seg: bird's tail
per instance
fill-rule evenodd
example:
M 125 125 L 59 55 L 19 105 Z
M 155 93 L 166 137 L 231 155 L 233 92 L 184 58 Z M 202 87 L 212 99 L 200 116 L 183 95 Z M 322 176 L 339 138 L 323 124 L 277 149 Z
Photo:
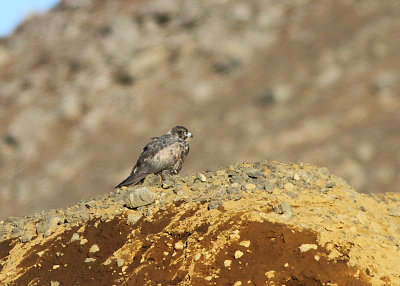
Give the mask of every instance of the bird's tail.
M 132 174 L 124 180 L 119 184 L 116 186 L 114 187 L 116 188 L 120 188 L 124 186 L 128 186 L 136 184 L 141 180 L 145 178 L 148 174 Z

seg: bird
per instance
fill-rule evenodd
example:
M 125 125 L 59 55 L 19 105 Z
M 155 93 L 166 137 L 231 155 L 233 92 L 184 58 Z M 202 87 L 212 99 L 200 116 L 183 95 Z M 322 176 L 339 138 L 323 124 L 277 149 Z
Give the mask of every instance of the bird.
M 179 173 L 181 169 L 185 159 L 189 152 L 189 141 L 193 138 L 193 134 L 189 132 L 187 128 L 182 126 L 175 126 L 165 134 L 159 137 L 152 137 L 150 142 L 145 145 L 136 163 L 133 167 L 129 176 L 115 187 L 116 189 L 124 186 L 128 186 L 136 184 L 143 180 L 148 174 L 157 174 L 162 176 L 164 170 L 171 175 L 175 175 Z

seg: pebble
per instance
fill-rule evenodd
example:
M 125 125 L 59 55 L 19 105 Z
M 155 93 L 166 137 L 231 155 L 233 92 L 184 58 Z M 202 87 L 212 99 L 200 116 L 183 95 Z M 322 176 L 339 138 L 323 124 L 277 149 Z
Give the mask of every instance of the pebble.
M 145 178 L 145 179 L 143 183 L 144 186 L 159 186 L 161 183 L 161 179 L 159 175 L 151 174 Z
M 94 258 L 87 258 L 83 261 L 86 263 L 94 262 L 97 260 Z
M 51 281 L 51 282 L 50 286 L 58 286 L 61 284 L 57 281 Z
M 286 195 L 294 199 L 298 197 L 299 195 L 293 192 L 289 191 L 285 192 Z
M 178 241 L 180 242 L 175 243 L 174 248 L 177 250 L 182 250 L 184 247 L 184 245 L 182 241 Z
M 185 193 L 184 192 L 182 189 L 175 189 L 173 190 L 176 195 L 181 196 Z
M 275 271 L 273 270 L 266 272 L 265 275 L 268 279 L 271 279 L 275 277 Z
M 291 219 L 293 216 L 293 212 L 292 207 L 285 201 L 283 201 L 277 205 L 273 206 L 274 212 L 278 214 L 282 214 L 285 219 Z
M 260 170 L 254 169 L 249 169 L 245 171 L 246 175 L 251 178 L 256 179 L 261 177 L 265 177 L 264 172 L 263 174 Z
M 169 180 L 166 180 L 162 182 L 162 187 L 163 189 L 167 189 L 173 186 L 174 184 L 174 182 Z
M 230 267 L 232 263 L 232 260 L 225 260 L 224 263 L 225 268 L 226 267 Z
M 300 252 L 306 252 L 312 249 L 316 250 L 317 249 L 317 245 L 315 244 L 302 244 L 299 248 Z
M 238 250 L 236 250 L 234 254 L 235 259 L 237 259 L 241 258 L 244 254 L 242 251 Z
M 400 217 L 400 208 L 392 207 L 390 208 L 388 208 L 388 214 L 391 216 Z
M 209 203 L 208 206 L 208 210 L 215 209 L 216 209 L 220 206 L 223 205 L 222 201 L 213 201 Z
M 20 237 L 20 241 L 26 243 L 24 242 L 28 242 L 32 240 L 33 236 L 31 233 L 25 233 L 21 236 Z
M 71 238 L 70 242 L 73 242 L 79 240 L 79 234 L 78 233 L 74 233 Z
M 129 225 L 133 225 L 137 223 L 142 216 L 141 215 L 133 214 L 129 214 L 127 218 L 126 224 Z
M 122 267 L 124 265 L 125 261 L 123 259 L 119 258 L 117 258 L 116 263 L 118 267 Z
M 268 181 L 266 182 L 265 182 L 263 186 L 264 186 L 265 191 L 266 191 L 270 194 L 272 194 L 275 188 L 275 186 L 272 182 Z
M 293 192 L 294 190 L 295 189 L 293 184 L 291 183 L 286 183 L 284 186 L 284 188 L 286 191 Z
M 256 189 L 256 185 L 251 183 L 248 183 L 244 185 L 243 188 L 244 191 L 251 191 L 255 189 Z
M 142 187 L 140 188 L 126 193 L 125 198 L 125 202 L 127 207 L 132 209 L 148 205 L 154 202 L 155 200 L 155 195 L 146 187 Z
M 80 241 L 80 245 L 83 245 L 87 243 L 89 241 L 85 238 Z
M 100 221 L 103 222 L 107 221 L 110 217 L 109 214 L 104 214 L 100 217 Z
M 239 245 L 243 246 L 247 248 L 250 246 L 251 242 L 248 240 L 244 240 L 246 241 L 241 241 Z
M 91 246 L 89 250 L 90 253 L 94 253 L 99 251 L 100 250 L 97 244 L 95 244 Z
M 20 227 L 14 227 L 11 232 L 10 237 L 11 238 L 15 238 L 21 236 L 24 232 L 24 230 Z
M 206 177 L 203 173 L 199 173 L 201 174 L 198 174 L 196 178 L 202 182 L 206 182 L 207 178 Z

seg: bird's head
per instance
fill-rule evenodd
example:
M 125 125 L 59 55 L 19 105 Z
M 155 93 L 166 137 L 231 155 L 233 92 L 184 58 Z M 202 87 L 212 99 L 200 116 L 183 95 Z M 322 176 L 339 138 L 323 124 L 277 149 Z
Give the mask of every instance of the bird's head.
M 188 131 L 188 129 L 182 126 L 174 126 L 170 131 L 169 130 L 167 134 L 171 134 L 180 138 L 183 140 L 188 141 L 193 137 L 193 134 Z

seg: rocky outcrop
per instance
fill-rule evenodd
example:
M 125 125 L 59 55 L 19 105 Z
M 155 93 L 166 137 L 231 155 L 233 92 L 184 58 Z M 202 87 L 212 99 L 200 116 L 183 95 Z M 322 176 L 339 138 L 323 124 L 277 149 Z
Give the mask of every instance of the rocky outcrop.
M 177 124 L 187 126 L 195 134 L 190 153 L 182 171 L 186 174 L 245 160 L 272 159 L 280 161 L 302 161 L 325 166 L 348 181 L 361 192 L 399 191 L 400 156 L 396 156 L 400 142 L 400 111 L 399 36 L 400 5 L 397 0 L 328 1 L 308 0 L 285 1 L 247 0 L 216 1 L 212 0 L 145 0 L 141 1 L 65 0 L 45 15 L 30 17 L 9 37 L 0 41 L 0 219 L 37 212 L 45 208 L 63 207 L 108 191 L 126 176 L 148 138 L 162 134 Z
M 305 164 L 288 164 L 264 161 L 256 163 L 244 163 L 184 177 L 173 176 L 160 183 L 158 176 L 148 176 L 142 186 L 126 188 L 80 203 L 70 208 L 53 210 L 27 217 L 11 218 L 1 222 L 0 263 L 0 280 L 3 285 L 188 285 L 399 285 L 400 281 L 398 262 L 400 258 L 400 194 L 367 195 L 358 193 L 343 180 L 331 174 L 327 169 Z

